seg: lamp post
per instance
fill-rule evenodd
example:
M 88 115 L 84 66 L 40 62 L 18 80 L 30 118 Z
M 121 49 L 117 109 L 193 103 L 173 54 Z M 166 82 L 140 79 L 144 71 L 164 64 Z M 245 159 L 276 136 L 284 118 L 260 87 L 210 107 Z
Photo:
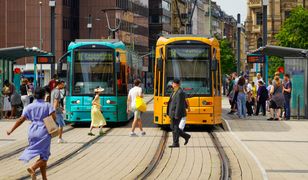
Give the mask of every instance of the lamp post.
M 55 11 L 56 1 L 54 0 L 50 0 L 49 3 L 49 5 L 51 9 L 51 52 L 54 56 L 55 54 L 55 38 L 56 40 L 55 35 Z M 51 64 L 51 78 L 55 73 L 55 64 Z
M 39 7 L 40 5 L 39 10 L 39 24 L 40 28 L 39 35 L 40 33 L 39 37 L 40 35 L 40 41 L 39 45 L 41 51 L 42 49 L 42 3 L 43 5 L 42 1 L 39 1 Z M 39 85 L 42 86 L 42 64 L 40 64 L 40 74 L 41 76 L 39 78 Z
M 237 14 L 237 74 L 240 75 L 240 62 L 241 64 L 240 59 L 240 42 L 241 44 L 240 40 L 241 30 L 241 25 L 240 14 Z
M 263 0 L 262 10 L 263 12 L 262 11 L 263 17 L 262 15 L 263 31 L 263 46 L 266 46 L 267 44 L 267 8 L 269 1 L 267 0 Z M 264 73 L 265 83 L 269 82 L 268 81 L 268 58 L 266 55 L 264 58 Z

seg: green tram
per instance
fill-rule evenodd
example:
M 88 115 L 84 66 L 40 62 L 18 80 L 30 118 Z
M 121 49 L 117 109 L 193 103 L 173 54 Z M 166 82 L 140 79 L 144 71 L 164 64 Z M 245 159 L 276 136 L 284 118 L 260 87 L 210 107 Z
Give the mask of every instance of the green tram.
M 132 68 L 134 63 L 132 59 L 133 55 L 127 50 L 123 42 L 116 40 L 77 40 L 69 44 L 68 51 L 66 54 L 67 60 L 67 80 L 65 106 L 66 113 L 65 117 L 66 121 L 74 123 L 91 121 L 91 108 L 94 95 L 94 89 L 98 87 L 105 88 L 100 98 L 102 107 L 103 114 L 107 122 L 116 123 L 128 121 L 129 118 L 126 112 L 127 105 L 126 105 L 128 90 L 132 85 L 131 84 L 133 77 L 138 77 L 140 70 Z

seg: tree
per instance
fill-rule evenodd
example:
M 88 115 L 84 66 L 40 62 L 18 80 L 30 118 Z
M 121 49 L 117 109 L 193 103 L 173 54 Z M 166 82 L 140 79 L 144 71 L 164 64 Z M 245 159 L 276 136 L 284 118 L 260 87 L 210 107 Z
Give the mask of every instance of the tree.
M 221 64 L 222 74 L 231 74 L 231 73 L 236 71 L 236 63 L 235 56 L 231 47 L 231 43 L 226 39 L 222 39 L 223 40 L 220 40 L 221 58 Z
M 307 49 L 308 49 L 308 10 L 307 10 L 300 6 L 292 10 L 289 18 L 287 18 L 278 34 L 274 37 L 278 40 L 278 45 L 288 47 Z
M 270 56 L 269 59 L 268 64 L 269 62 L 268 68 L 269 66 L 268 72 L 268 76 L 269 78 L 273 78 L 274 75 L 278 68 L 282 66 L 283 68 L 284 64 L 284 60 L 282 58 L 274 56 Z

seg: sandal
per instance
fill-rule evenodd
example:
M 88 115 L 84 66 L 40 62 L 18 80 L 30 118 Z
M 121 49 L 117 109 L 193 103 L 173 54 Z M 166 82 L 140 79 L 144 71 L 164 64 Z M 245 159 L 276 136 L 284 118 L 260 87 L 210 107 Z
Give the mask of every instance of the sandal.
M 88 135 L 90 136 L 94 136 L 96 135 L 91 132 L 89 132 Z
M 31 177 L 32 180 L 36 180 L 36 176 L 35 171 L 31 168 L 27 168 L 27 171 Z

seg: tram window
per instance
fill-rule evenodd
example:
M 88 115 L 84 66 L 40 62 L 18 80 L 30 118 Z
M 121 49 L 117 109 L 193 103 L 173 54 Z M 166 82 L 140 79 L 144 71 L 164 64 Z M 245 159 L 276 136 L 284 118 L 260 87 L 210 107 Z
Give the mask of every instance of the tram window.
M 118 95 L 127 95 L 127 89 L 126 74 L 125 75 L 126 71 L 125 72 L 126 68 L 125 65 L 120 65 L 120 71 L 121 72 L 117 73 L 117 81 L 118 91 Z
M 221 82 L 220 69 L 220 65 L 221 64 L 217 63 L 217 78 L 218 76 L 217 81 L 218 81 L 217 94 L 219 97 L 221 94 Z

